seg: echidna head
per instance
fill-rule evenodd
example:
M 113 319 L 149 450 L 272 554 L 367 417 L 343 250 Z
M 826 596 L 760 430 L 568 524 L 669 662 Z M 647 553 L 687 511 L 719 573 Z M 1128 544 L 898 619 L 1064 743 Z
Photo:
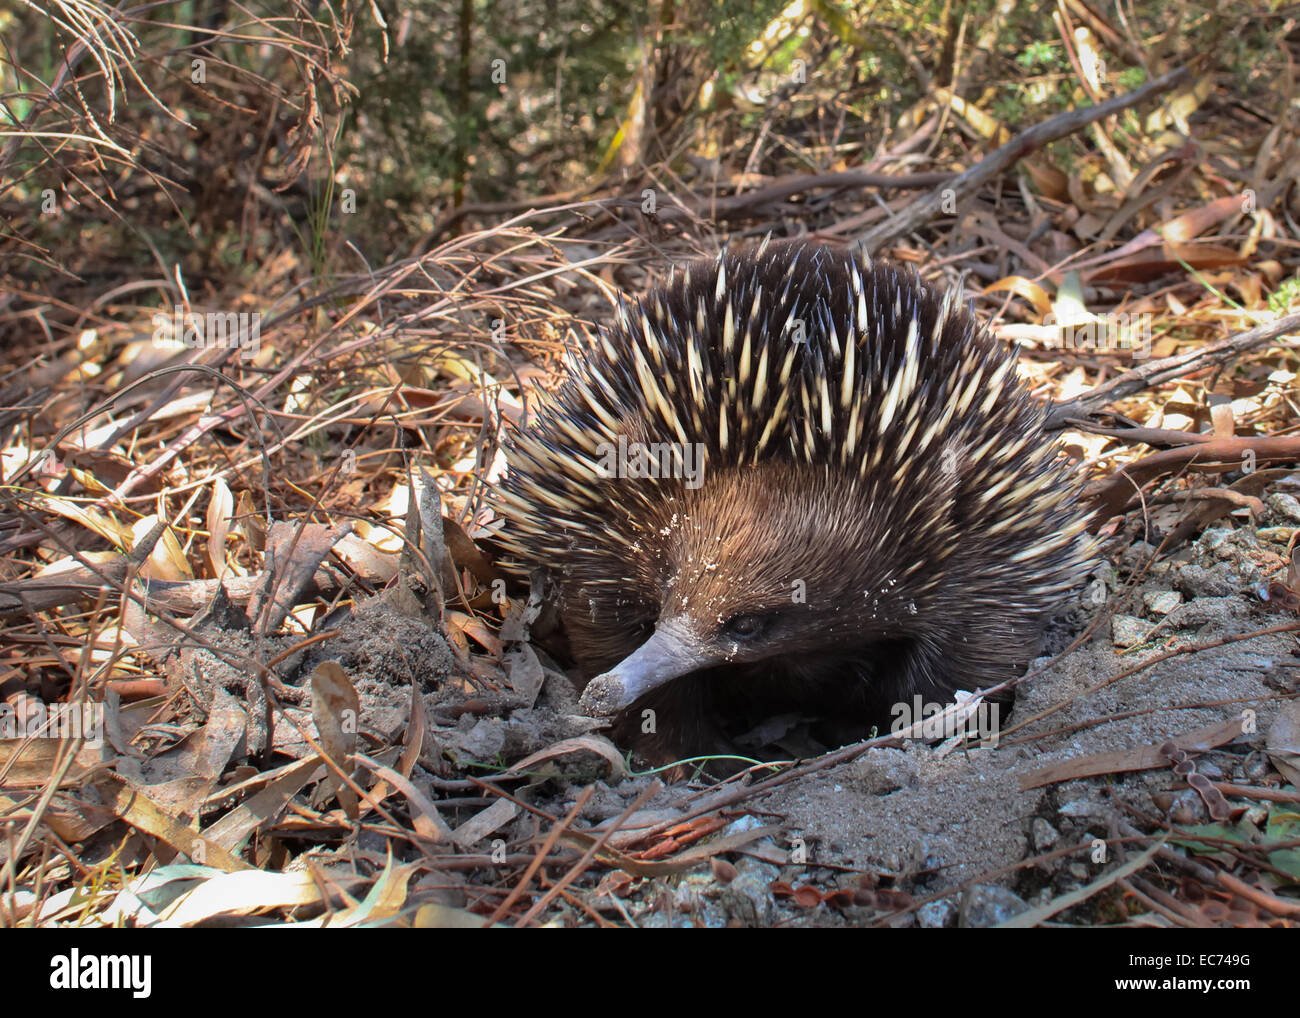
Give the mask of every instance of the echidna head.
M 760 468 L 738 467 L 709 478 L 698 491 L 681 490 L 653 504 L 630 560 L 623 545 L 624 587 L 615 594 L 603 583 L 580 591 L 595 612 L 607 608 L 620 618 L 619 632 L 639 626 L 644 642 L 589 684 L 582 703 L 604 714 L 618 711 L 677 678 L 714 668 L 771 662 L 788 674 L 798 674 L 810 662 L 854 652 L 869 659 L 873 642 L 891 646 L 910 635 L 923 638 L 927 615 L 916 606 L 930 591 L 913 582 L 920 569 L 909 561 L 902 520 L 870 503 L 854 480 L 830 468 L 768 462 Z M 928 583 L 943 573 L 945 552 L 937 546 L 923 565 Z M 628 618 L 628 605 L 638 606 L 640 618 Z M 927 505 L 912 506 L 920 514 L 935 511 Z

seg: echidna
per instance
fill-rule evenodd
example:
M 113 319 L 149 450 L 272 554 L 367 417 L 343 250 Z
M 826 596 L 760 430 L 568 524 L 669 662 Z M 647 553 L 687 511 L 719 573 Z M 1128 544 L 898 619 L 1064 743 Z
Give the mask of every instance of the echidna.
M 573 654 L 587 683 L 581 704 L 591 714 L 620 716 L 614 735 L 655 763 L 731 749 L 729 737 L 766 718 L 792 712 L 826 719 L 843 742 L 889 726 L 892 705 L 922 695 L 927 702 L 949 703 L 955 690 L 985 688 L 1020 674 L 1037 651 L 1050 610 L 1083 575 L 1093 552 L 1076 486 L 1043 430 L 1044 413 L 1017 380 L 1014 352 L 996 342 L 952 293 L 942 297 L 910 270 L 816 244 L 766 243 L 692 265 L 638 302 L 621 302 L 616 324 L 567 364 L 567 376 L 533 424 L 511 436 L 503 494 L 507 546 L 523 563 L 548 569 Z

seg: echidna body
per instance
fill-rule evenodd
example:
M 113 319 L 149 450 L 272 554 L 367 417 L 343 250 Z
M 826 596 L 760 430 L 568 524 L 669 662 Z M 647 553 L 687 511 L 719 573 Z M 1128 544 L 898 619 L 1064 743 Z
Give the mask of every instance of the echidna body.
M 549 570 L 573 653 L 587 681 L 582 705 L 592 713 L 621 715 L 615 734 L 655 762 L 728 750 L 727 736 L 774 715 L 791 712 L 830 719 L 834 737 L 847 740 L 891 723 L 891 706 L 919 694 L 928 702 L 949 703 L 955 690 L 985 688 L 1018 675 L 1037 650 L 1049 611 L 1081 577 L 1093 553 L 1075 484 L 1043 432 L 1043 413 L 1016 378 L 1014 353 L 997 343 L 952 295 L 940 296 L 908 269 L 815 245 L 781 242 L 696 263 L 633 305 L 622 304 L 616 324 L 567 364 L 567 377 L 533 424 L 511 437 L 503 494 L 508 548 L 523 562 Z

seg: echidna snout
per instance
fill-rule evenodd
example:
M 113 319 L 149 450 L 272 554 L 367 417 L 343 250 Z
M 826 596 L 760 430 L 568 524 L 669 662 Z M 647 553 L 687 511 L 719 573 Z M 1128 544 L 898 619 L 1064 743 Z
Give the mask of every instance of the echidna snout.
M 724 749 L 730 736 L 774 714 L 829 718 L 828 738 L 849 738 L 890 722 L 890 706 L 918 694 L 942 704 L 960 689 L 986 688 L 1018 674 L 1034 654 L 1049 612 L 1086 572 L 1094 553 L 1076 483 L 1043 430 L 1043 412 L 1016 378 L 1014 353 L 995 341 L 952 295 L 939 295 L 909 270 L 815 245 L 781 242 L 695 264 L 620 313 L 615 325 L 570 362 L 566 379 L 532 424 L 511 437 L 508 476 L 500 492 L 508 546 L 522 566 L 547 569 L 571 646 L 587 685 L 581 705 L 592 714 L 618 715 L 614 736 L 656 762 Z M 675 449 L 661 464 L 703 463 L 703 472 L 608 470 L 610 449 Z

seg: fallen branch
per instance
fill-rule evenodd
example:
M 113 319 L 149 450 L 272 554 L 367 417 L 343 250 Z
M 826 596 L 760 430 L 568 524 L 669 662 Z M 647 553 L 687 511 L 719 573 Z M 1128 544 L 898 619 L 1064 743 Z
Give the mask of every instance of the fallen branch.
M 1101 520 L 1122 512 L 1130 496 L 1148 482 L 1164 474 L 1185 468 L 1201 472 L 1215 472 L 1253 469 L 1268 463 L 1300 461 L 1300 435 L 1281 436 L 1235 437 L 1163 450 L 1129 464 L 1107 479 L 1088 486 L 1085 494 L 1099 503 L 1101 509 L 1096 519 Z
M 1071 425 L 1071 419 L 1083 419 L 1110 403 L 1202 369 L 1224 363 L 1247 351 L 1264 345 L 1288 333 L 1300 331 L 1300 313 L 1293 313 L 1216 342 L 1176 356 L 1145 362 L 1107 382 L 1067 402 L 1054 405 L 1049 409 L 1045 428 L 1050 431 L 1062 429 Z
M 1094 106 L 1064 112 L 1026 130 L 967 170 L 921 199 L 901 210 L 899 214 L 861 234 L 858 241 L 871 253 L 916 229 L 936 216 L 954 200 L 958 202 L 977 191 L 1033 151 L 1120 111 L 1140 104 L 1184 83 L 1192 75 L 1188 67 L 1180 67 L 1161 76 L 1130 92 Z
M 672 206 L 663 207 L 655 215 L 656 220 L 663 223 L 705 214 L 715 221 L 753 212 L 764 205 L 822 189 L 837 191 L 853 188 L 873 188 L 881 190 L 903 190 L 942 186 L 955 180 L 958 175 L 947 171 L 897 175 L 859 170 L 849 170 L 822 174 L 793 174 L 774 179 L 763 186 L 725 197 L 706 195 L 691 195 Z
M 94 601 L 103 594 L 120 595 L 131 563 L 124 557 L 118 561 L 89 567 L 77 567 L 53 575 L 0 583 L 0 618 L 22 616 L 77 602 Z M 169 581 L 138 579 L 130 595 L 148 608 L 163 608 L 176 614 L 191 615 L 204 610 L 216 595 L 219 586 L 224 584 L 228 600 L 239 605 L 245 604 L 267 583 L 267 573 L 258 573 L 250 576 L 186 581 Z M 345 578 L 338 571 L 322 566 L 315 571 L 313 594 L 324 594 L 339 590 Z

